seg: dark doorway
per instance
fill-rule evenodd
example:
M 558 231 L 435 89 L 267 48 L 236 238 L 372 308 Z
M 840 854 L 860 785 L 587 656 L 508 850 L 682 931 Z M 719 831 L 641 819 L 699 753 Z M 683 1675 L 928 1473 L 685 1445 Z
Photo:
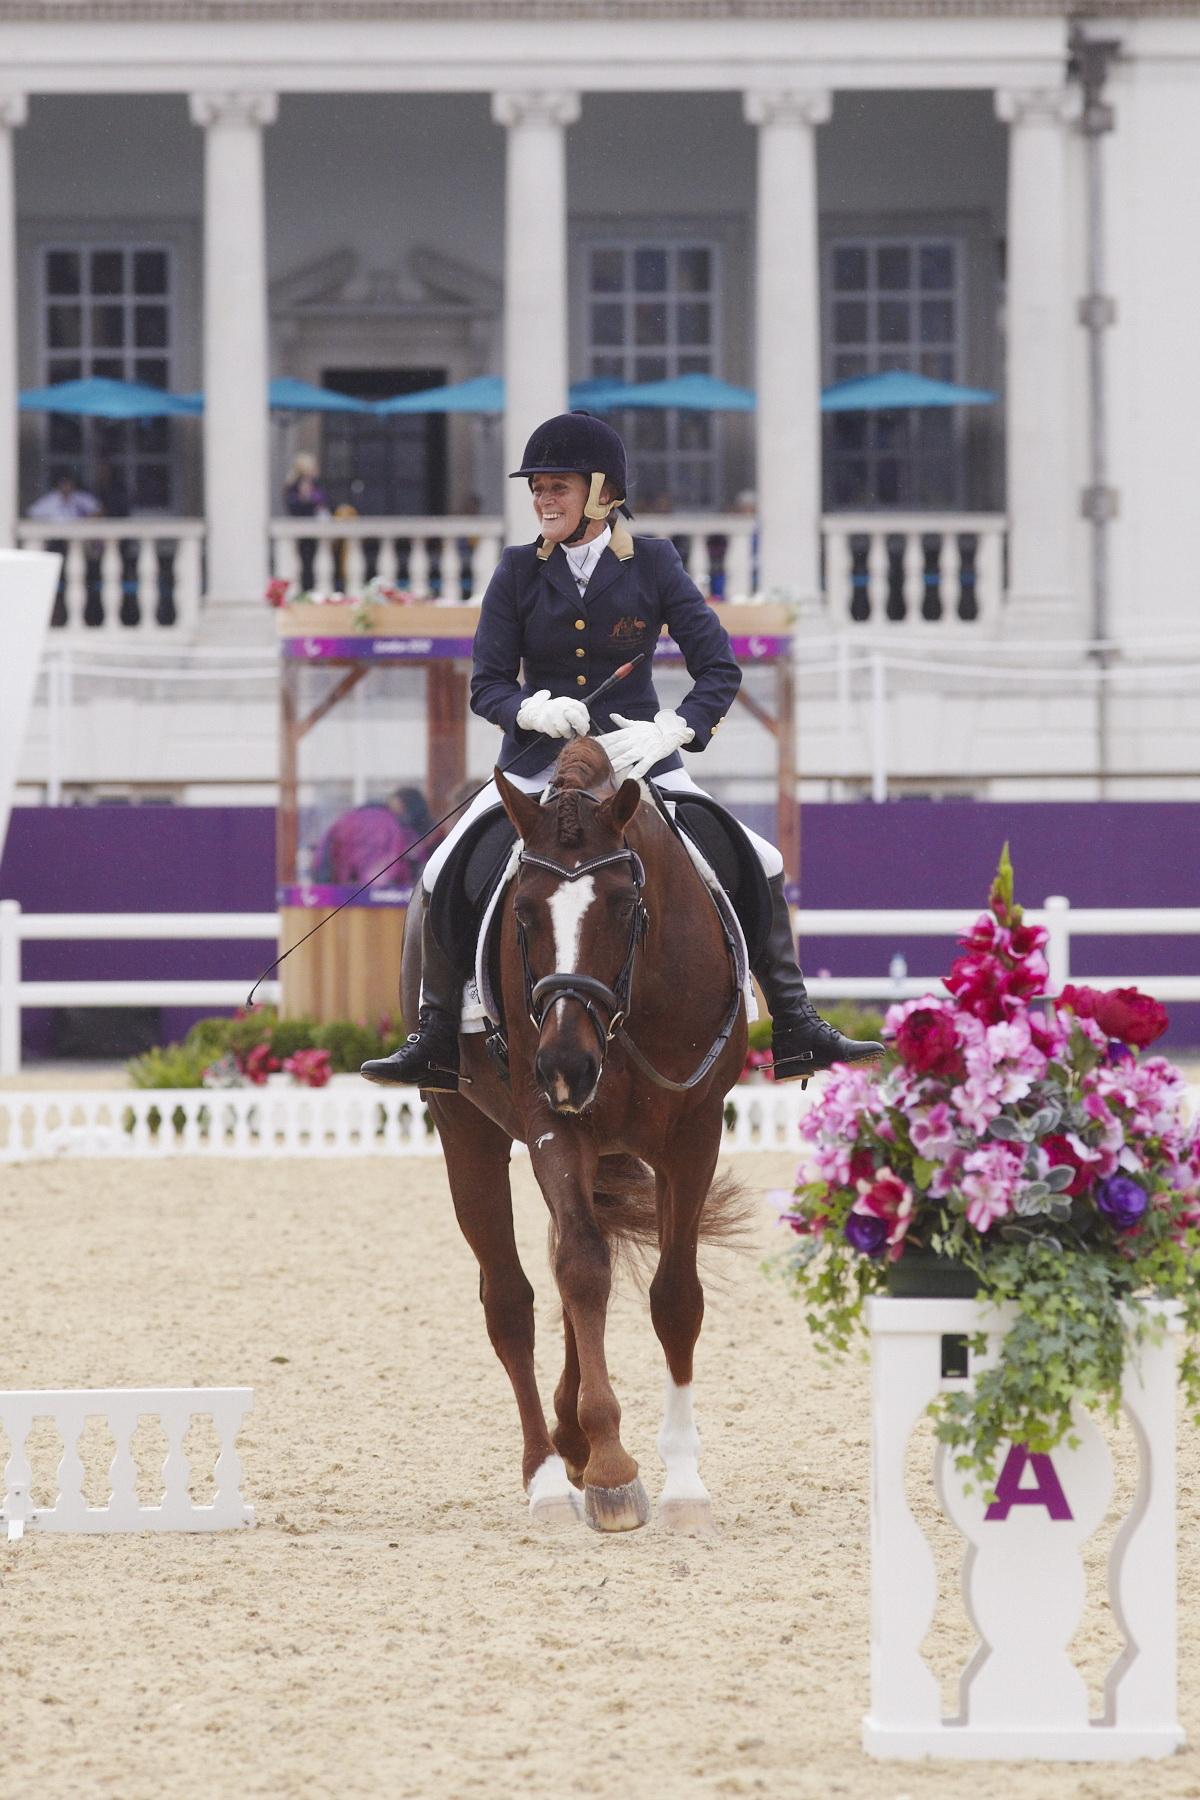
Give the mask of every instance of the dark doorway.
M 374 417 L 350 414 L 328 414 L 323 417 L 321 469 L 331 506 L 350 504 L 363 516 L 428 516 L 446 512 L 446 415 L 431 413 Z M 442 385 L 447 377 L 443 368 L 346 369 L 330 368 L 322 371 L 322 384 L 358 399 L 378 400 Z

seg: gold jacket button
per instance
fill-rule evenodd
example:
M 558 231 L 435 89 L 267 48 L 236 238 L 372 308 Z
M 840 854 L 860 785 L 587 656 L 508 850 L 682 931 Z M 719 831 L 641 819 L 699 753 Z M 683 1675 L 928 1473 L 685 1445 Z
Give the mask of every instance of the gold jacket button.
M 575 630 L 585 630 L 585 620 L 581 619 L 576 619 L 575 624 Z
M 576 679 L 578 686 L 582 687 L 587 685 L 587 677 L 581 673 Z
M 577 658 L 583 658 L 586 654 L 584 647 L 577 647 L 575 654 Z

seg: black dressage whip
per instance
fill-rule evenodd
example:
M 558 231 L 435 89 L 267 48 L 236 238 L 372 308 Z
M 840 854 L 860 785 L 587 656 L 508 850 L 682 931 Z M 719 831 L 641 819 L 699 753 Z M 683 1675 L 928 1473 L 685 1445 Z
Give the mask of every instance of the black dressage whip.
M 460 801 L 403 851 L 380 869 L 261 972 L 250 990 L 246 1003 L 247 1010 L 253 1008 L 258 987 L 278 969 L 283 961 L 398 863 L 408 858 L 412 851 L 437 831 L 465 807 L 469 806 L 490 785 L 490 777 L 475 790 Z M 592 692 L 578 697 L 585 705 L 590 706 L 626 678 L 645 657 L 646 652 L 642 652 L 618 668 Z M 508 774 L 531 750 L 540 749 L 544 755 L 547 745 L 560 741 L 539 735 L 515 755 L 499 772 Z

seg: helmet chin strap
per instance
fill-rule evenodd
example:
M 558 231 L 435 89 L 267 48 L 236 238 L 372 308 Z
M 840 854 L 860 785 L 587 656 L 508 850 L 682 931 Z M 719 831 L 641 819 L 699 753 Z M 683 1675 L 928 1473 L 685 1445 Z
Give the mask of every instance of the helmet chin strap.
M 601 496 L 607 478 L 603 472 L 592 472 L 589 493 L 578 525 L 573 533 L 562 541 L 564 545 L 573 545 L 581 539 L 587 530 L 589 522 L 607 521 L 614 510 L 625 504 L 623 499 L 602 503 Z

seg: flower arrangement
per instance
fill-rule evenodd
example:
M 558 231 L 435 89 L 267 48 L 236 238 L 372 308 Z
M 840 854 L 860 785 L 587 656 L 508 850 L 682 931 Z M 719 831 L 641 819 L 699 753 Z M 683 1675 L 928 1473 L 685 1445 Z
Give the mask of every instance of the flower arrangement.
M 381 605 L 406 605 L 418 603 L 420 597 L 408 590 L 401 589 L 376 577 L 367 583 L 360 595 L 336 591 L 301 590 L 299 584 L 276 576 L 267 582 L 264 595 L 267 604 L 276 609 L 288 604 L 298 604 L 347 607 L 352 608 L 351 623 L 356 631 L 369 632 L 375 628 L 376 608 Z
M 997 1451 L 1008 1440 L 1045 1452 L 1070 1433 L 1072 1401 L 1116 1413 L 1126 1352 L 1159 1328 L 1145 1298 L 1178 1300 L 1185 1334 L 1180 1377 L 1192 1412 L 1200 1408 L 1200 1122 L 1185 1119 L 1183 1077 L 1164 1057 L 1137 1058 L 1167 1027 L 1167 1014 L 1155 1000 L 1131 988 L 1105 993 L 1077 985 L 1048 998 L 1044 930 L 1027 924 L 1013 898 L 1013 872 L 1006 845 L 987 910 L 968 933 L 945 984 L 950 998 L 924 997 L 891 1007 L 883 1031 L 892 1051 L 883 1068 L 840 1067 L 801 1126 L 816 1168 L 783 1215 L 799 1238 L 786 1266 L 822 1348 L 847 1351 L 867 1300 L 931 1258 L 969 1273 L 983 1302 L 1011 1303 L 1014 1317 L 995 1364 L 979 1375 L 972 1392 L 945 1393 L 933 1405 L 937 1435 L 955 1451 L 958 1467 L 991 1490 Z

